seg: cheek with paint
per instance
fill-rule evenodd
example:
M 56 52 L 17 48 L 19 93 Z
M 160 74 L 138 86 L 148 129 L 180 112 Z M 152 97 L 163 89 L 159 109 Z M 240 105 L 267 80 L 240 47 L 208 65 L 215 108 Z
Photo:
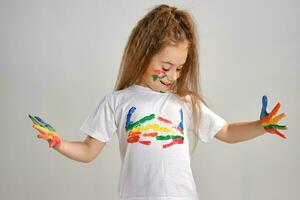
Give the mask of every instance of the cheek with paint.
M 167 76 L 165 71 L 161 70 L 153 70 L 154 74 L 152 76 L 153 81 L 156 81 L 161 79 Z M 162 93 L 166 93 L 164 91 L 160 91 Z M 166 86 L 170 88 L 170 84 L 169 86 Z
M 166 77 L 166 73 L 162 70 L 154 70 L 154 74 L 152 76 L 153 81 L 159 80 L 165 77 Z

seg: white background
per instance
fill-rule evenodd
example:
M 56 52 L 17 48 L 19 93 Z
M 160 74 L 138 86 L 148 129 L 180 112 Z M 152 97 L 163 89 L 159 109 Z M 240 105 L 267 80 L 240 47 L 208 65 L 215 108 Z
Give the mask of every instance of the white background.
M 149 1 L 134 0 L 130 1 L 63 0 L 36 0 L 18 1 L 0 0 L 0 87 L 1 95 L 0 180 L 0 198 L 7 200 L 14 199 L 43 200 L 117 199 L 117 187 L 120 165 L 117 136 L 105 148 L 93 163 L 85 164 L 70 160 L 49 148 L 47 142 L 37 139 L 28 114 L 38 115 L 53 125 L 64 140 L 83 140 L 86 136 L 78 129 L 97 101 L 113 90 L 123 51 L 129 35 L 136 22 L 157 4 L 165 3 L 189 10 L 197 23 L 200 40 L 201 85 L 210 108 L 229 122 L 249 121 L 258 119 L 261 107 L 261 98 L 265 93 L 269 98 L 269 112 L 279 100 L 282 105 L 280 112 L 288 112 L 288 116 L 280 123 L 289 125 L 289 131 L 284 131 L 288 138 L 284 140 L 275 135 L 268 134 L 245 142 L 234 144 L 226 144 L 215 139 L 207 144 L 201 143 L 192 157 L 192 168 L 201 200 L 300 200 L 299 190 L 300 170 L 299 153 L 300 138 L 297 123 L 299 116 L 299 74 L 300 30 L 299 26 L 300 10 L 300 2 L 295 0 L 251 0 Z

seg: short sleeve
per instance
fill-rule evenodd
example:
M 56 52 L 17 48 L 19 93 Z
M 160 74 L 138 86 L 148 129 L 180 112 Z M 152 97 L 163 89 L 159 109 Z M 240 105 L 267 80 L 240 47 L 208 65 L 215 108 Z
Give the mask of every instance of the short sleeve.
M 100 141 L 104 142 L 108 142 L 111 140 L 112 134 L 117 130 L 114 116 L 114 112 L 109 102 L 107 97 L 105 96 L 95 107 L 92 111 L 88 116 L 80 128 L 80 130 L 87 134 L 88 135 Z
M 226 121 L 215 113 L 202 103 L 201 104 L 201 116 L 199 128 L 200 134 L 200 140 L 205 143 L 209 143 L 207 142 L 214 137 L 218 132 L 218 131 L 222 129 L 226 123 Z

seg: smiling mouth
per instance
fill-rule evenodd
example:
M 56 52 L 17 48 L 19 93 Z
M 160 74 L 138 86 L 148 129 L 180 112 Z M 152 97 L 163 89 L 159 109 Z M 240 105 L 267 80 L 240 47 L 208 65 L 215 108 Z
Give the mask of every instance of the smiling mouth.
M 160 80 L 160 82 L 164 85 L 169 88 L 171 85 L 171 83 L 167 83 L 169 84 L 163 82 L 163 81 Z

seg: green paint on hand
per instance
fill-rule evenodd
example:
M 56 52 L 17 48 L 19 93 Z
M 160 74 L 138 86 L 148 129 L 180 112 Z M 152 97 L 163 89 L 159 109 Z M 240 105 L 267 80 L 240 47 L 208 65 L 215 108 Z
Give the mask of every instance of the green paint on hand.
M 285 130 L 288 128 L 286 126 L 274 124 L 272 124 L 264 126 L 264 128 L 271 129 L 271 128 L 276 129 Z

